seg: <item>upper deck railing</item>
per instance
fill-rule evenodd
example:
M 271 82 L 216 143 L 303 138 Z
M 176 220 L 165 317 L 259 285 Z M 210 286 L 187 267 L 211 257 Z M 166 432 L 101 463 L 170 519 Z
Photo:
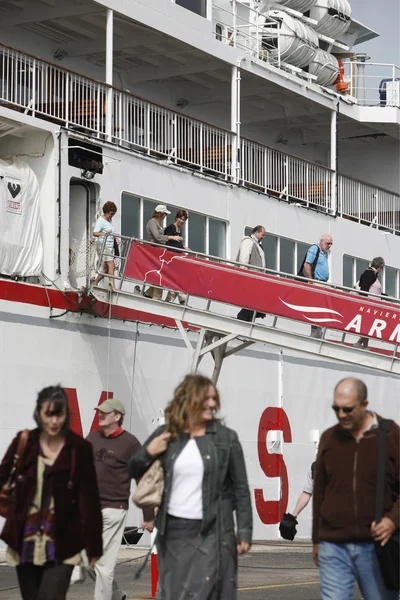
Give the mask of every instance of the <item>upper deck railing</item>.
M 360 55 L 355 55 L 354 59 L 344 61 L 345 79 L 349 86 L 348 92 L 352 97 L 357 99 L 357 103 L 362 106 L 379 107 L 395 107 L 400 108 L 400 67 L 393 64 L 381 63 L 375 63 L 364 60 L 360 60 Z
M 395 233 L 400 233 L 400 195 L 341 175 L 337 179 L 337 202 L 333 202 L 332 193 L 336 175 L 327 167 L 287 154 L 242 137 L 237 159 L 238 169 L 232 169 L 232 149 L 237 146 L 234 133 L 176 112 L 56 65 L 17 51 L 4 45 L 0 45 L 0 106 L 11 108 L 112 142 L 128 149 L 165 159 L 172 163 L 182 165 L 227 181 L 233 181 L 268 194 L 331 214 L 345 216 L 364 224 L 380 227 Z

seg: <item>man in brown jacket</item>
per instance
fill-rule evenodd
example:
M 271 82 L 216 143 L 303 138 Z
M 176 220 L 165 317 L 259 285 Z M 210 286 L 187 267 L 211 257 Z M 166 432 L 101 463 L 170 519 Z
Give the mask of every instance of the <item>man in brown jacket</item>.
M 385 545 L 399 525 L 399 426 L 393 422 L 387 437 L 387 453 L 385 471 L 384 516 L 378 525 L 374 522 L 378 457 L 378 428 L 381 417 L 368 410 L 367 389 L 361 379 L 345 378 L 335 386 L 333 408 L 339 421 L 337 425 L 325 431 L 321 437 L 315 473 L 313 504 L 313 529 L 314 559 L 320 570 L 321 600 L 349 600 L 353 598 L 354 580 L 358 581 L 365 600 L 393 600 L 398 598 L 398 591 L 387 589 L 383 582 L 375 551 L 374 540 Z

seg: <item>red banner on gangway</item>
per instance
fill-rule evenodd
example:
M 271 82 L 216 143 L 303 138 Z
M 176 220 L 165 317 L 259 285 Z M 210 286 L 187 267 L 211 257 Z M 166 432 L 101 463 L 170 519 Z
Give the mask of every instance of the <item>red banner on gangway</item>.
M 400 306 L 384 301 L 371 299 L 361 295 L 337 291 L 323 286 L 299 282 L 276 276 L 263 274 L 232 266 L 197 258 L 187 254 L 175 252 L 139 243 L 133 243 L 126 264 L 125 273 L 126 278 L 161 286 L 193 295 L 242 307 L 329 328 L 372 337 L 390 342 L 400 343 Z

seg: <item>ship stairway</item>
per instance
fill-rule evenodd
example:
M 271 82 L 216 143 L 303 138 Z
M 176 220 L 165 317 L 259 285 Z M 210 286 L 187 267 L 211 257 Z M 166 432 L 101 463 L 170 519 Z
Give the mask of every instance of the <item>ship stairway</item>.
M 193 253 L 180 254 L 136 240 L 130 240 L 128 249 L 121 261 L 123 267 L 114 280 L 116 292 L 98 285 L 91 288 L 91 294 L 100 302 L 115 306 L 169 318 L 175 323 L 191 356 L 192 373 L 196 371 L 205 354 L 210 353 L 214 360 L 213 381 L 217 381 L 224 359 L 258 342 L 341 362 L 365 367 L 400 376 L 400 305 L 358 296 L 329 285 L 317 286 L 280 273 L 270 276 L 238 267 L 237 262 L 205 259 Z M 384 340 L 382 320 L 374 326 L 378 333 L 378 340 L 371 335 L 367 349 L 354 348 L 353 344 L 359 337 L 358 331 L 342 329 L 355 313 L 373 320 L 377 316 L 386 315 L 387 319 L 399 324 L 393 340 Z M 185 294 L 183 303 L 165 301 L 166 295 L 171 289 Z M 237 313 L 243 306 L 253 311 L 252 320 L 248 322 L 237 319 Z M 310 337 L 310 327 L 320 323 L 322 338 Z M 151 290 L 159 290 L 164 300 L 146 296 Z M 188 334 L 189 329 L 198 332 L 197 343 L 193 344 Z M 264 319 L 255 319 L 258 312 L 266 313 Z M 280 296 L 297 302 L 283 302 Z M 349 318 L 344 313 L 349 303 Z M 361 335 L 372 333 L 361 330 Z M 281 302 L 276 308 L 277 296 Z

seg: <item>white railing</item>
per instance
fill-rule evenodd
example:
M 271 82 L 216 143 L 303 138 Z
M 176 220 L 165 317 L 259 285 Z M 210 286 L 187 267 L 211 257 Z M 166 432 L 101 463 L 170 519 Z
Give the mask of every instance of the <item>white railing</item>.
M 325 167 L 276 150 L 246 139 L 241 139 L 241 177 L 244 184 L 285 199 L 297 201 L 308 206 L 314 206 L 327 212 L 333 210 L 331 201 L 333 172 Z
M 348 217 L 360 223 L 385 229 L 395 232 L 400 232 L 400 195 L 391 192 L 342 175 L 338 175 L 338 213 L 343 216 Z
M 111 141 L 122 146 L 166 159 L 170 162 L 187 166 L 223 179 L 235 181 L 236 173 L 232 172 L 232 151 L 235 134 L 168 109 L 44 61 L 21 53 L 0 44 L 0 106 L 6 106 L 86 132 L 100 139 L 107 139 L 106 117 L 108 92 L 112 89 L 111 116 Z M 239 183 L 289 201 L 295 201 L 328 213 L 336 212 L 332 194 L 334 190 L 334 172 L 325 167 L 242 138 L 239 156 Z M 400 233 L 400 195 L 339 175 L 337 191 L 339 214 Z
M 148 153 L 164 156 L 173 162 L 198 167 L 200 171 L 208 171 L 223 176 L 226 180 L 231 174 L 231 152 L 232 134 L 227 131 L 191 118 L 114 89 L 114 107 L 113 134 L 115 141 L 141 148 Z
M 365 106 L 379 106 L 384 107 L 389 106 L 396 107 L 400 107 L 400 67 L 393 64 L 379 63 L 373 63 L 357 59 L 357 55 L 354 60 L 347 60 L 344 62 L 345 72 L 345 80 L 349 86 L 348 93 L 352 96 L 357 99 L 358 104 Z

